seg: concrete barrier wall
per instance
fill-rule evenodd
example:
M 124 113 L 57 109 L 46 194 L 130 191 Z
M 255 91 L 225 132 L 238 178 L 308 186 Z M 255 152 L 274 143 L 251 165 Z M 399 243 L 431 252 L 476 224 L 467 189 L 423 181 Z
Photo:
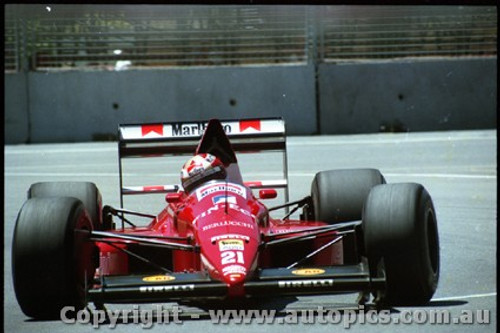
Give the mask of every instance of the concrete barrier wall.
M 29 141 L 29 117 L 28 100 L 27 75 L 23 73 L 17 74 L 4 74 L 4 137 L 5 143 L 23 143 Z
M 109 139 L 116 135 L 118 123 L 129 123 L 196 120 L 212 118 L 232 118 L 282 116 L 286 120 L 288 133 L 303 135 L 317 133 L 319 128 L 322 134 L 369 133 L 384 130 L 418 131 L 496 128 L 496 58 L 352 64 L 321 64 L 318 69 L 318 84 L 316 88 L 314 66 L 292 66 L 147 70 L 135 70 L 116 72 L 66 72 L 15 74 L 5 74 L 5 143 L 71 142 Z
M 314 66 L 277 66 L 272 67 L 218 68 L 175 69 L 161 70 L 135 70 L 116 72 L 67 72 L 45 73 L 37 72 L 29 73 L 29 103 L 31 130 L 27 137 L 5 135 L 7 143 L 34 142 L 88 141 L 109 138 L 116 134 L 119 123 L 132 123 L 195 120 L 214 118 L 232 118 L 281 116 L 286 119 L 288 134 L 311 134 L 317 131 L 314 73 Z M 10 118 L 19 111 L 13 100 L 6 101 L 6 118 Z M 16 78 L 6 77 L 6 94 L 14 95 L 16 90 L 13 84 Z M 21 118 L 9 122 L 6 127 L 21 126 Z
M 320 116 L 319 121 L 321 133 L 326 134 L 370 133 L 382 130 L 411 131 L 423 131 L 496 128 L 497 72 L 496 58 L 461 59 L 453 60 L 448 59 L 427 61 L 342 64 L 322 64 L 319 68 L 319 102 Z

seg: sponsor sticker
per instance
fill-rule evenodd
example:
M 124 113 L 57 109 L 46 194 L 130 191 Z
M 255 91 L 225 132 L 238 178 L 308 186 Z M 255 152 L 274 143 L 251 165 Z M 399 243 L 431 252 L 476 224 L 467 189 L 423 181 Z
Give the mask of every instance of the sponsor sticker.
M 143 278 L 142 280 L 146 282 L 160 282 L 171 281 L 175 280 L 175 278 L 174 276 L 164 275 L 155 275 L 153 276 L 148 276 Z
M 223 204 L 228 203 L 233 204 L 237 204 L 237 200 L 236 197 L 232 196 L 221 195 L 217 195 L 212 198 L 213 203 L 216 204 Z
M 240 279 L 242 276 L 242 274 L 230 274 L 229 277 L 230 280 L 234 281 Z
M 194 123 L 173 123 L 171 126 L 171 137 L 184 137 L 201 136 L 204 132 L 207 127 L 208 122 L 198 122 Z M 232 124 L 221 124 L 226 134 L 230 134 L 233 131 Z
M 324 273 L 325 272 L 323 269 L 315 268 L 303 268 L 301 269 L 297 269 L 292 271 L 292 274 L 302 276 L 309 276 L 320 275 Z
M 197 224 L 198 219 L 203 218 L 204 218 L 209 215 L 220 210 L 224 209 L 224 207 L 226 206 L 217 204 L 209 208 L 205 211 L 199 214 L 193 221 L 193 225 Z M 228 208 L 230 208 L 239 212 L 254 219 L 255 219 L 255 215 L 251 214 L 252 213 L 240 207 L 236 204 L 228 203 Z
M 255 131 L 256 132 L 260 132 L 261 130 L 261 121 L 259 120 L 243 120 L 239 122 L 239 128 L 240 132 L 244 132 L 247 130 Z
M 218 184 L 209 184 L 202 187 L 197 190 L 196 194 L 198 201 L 200 201 L 211 194 L 223 191 L 224 195 L 229 194 L 237 195 L 242 197 L 246 199 L 246 188 L 242 186 L 237 184 L 225 183 L 220 183 Z
M 153 135 L 151 136 L 163 136 L 163 124 L 145 124 L 141 126 L 141 134 L 143 137 L 147 136 L 152 133 Z
M 219 240 L 226 239 L 241 239 L 247 242 L 250 240 L 250 237 L 245 235 L 233 234 L 224 234 L 226 235 L 221 235 L 215 236 L 211 238 L 211 242 L 214 243 Z
M 294 280 L 282 281 L 278 281 L 278 287 L 281 288 L 315 288 L 330 287 L 334 285 L 334 280 L 332 279 L 318 279 L 316 280 Z
M 243 251 L 244 249 L 244 244 L 243 240 L 237 239 L 228 239 L 224 240 L 220 240 L 218 243 L 220 252 L 221 251 L 225 251 L 236 250 Z
M 180 137 L 191 138 L 200 137 L 204 132 L 208 126 L 208 122 L 177 122 L 175 123 L 163 123 L 135 125 L 125 125 L 120 127 L 121 134 L 124 139 L 140 139 L 157 138 Z M 279 119 L 246 119 L 238 121 L 224 121 L 221 124 L 225 133 L 231 135 L 260 133 L 284 133 L 284 122 Z
M 231 226 L 238 227 L 244 227 L 250 229 L 254 229 L 255 225 L 239 221 L 220 221 L 222 222 L 217 222 L 207 225 L 203 226 L 202 231 L 205 231 L 220 227 L 233 227 Z
M 238 265 L 229 265 L 231 266 L 227 266 L 222 269 L 224 277 L 225 276 L 235 274 L 240 274 L 244 275 L 246 274 L 246 270 L 244 266 Z
M 140 287 L 139 290 L 142 293 L 160 293 L 177 292 L 181 291 L 184 292 L 188 291 L 192 291 L 196 288 L 194 284 L 185 284 L 183 285 L 176 285 L 152 286 L 148 286 Z

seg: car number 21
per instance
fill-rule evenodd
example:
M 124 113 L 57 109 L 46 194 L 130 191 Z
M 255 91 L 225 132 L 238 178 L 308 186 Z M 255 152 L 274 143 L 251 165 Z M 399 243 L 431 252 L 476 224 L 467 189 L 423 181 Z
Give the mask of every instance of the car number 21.
M 241 251 L 226 251 L 221 253 L 221 261 L 222 265 L 238 263 L 240 264 L 244 264 L 244 259 L 243 252 Z

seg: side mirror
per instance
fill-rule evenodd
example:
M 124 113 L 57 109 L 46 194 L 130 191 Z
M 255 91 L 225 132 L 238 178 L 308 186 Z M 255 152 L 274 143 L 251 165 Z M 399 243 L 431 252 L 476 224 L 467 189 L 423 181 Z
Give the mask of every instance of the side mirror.
M 169 203 L 176 203 L 180 202 L 182 196 L 182 192 L 177 192 L 175 193 L 168 193 L 165 198 L 166 202 Z
M 262 199 L 273 199 L 277 197 L 277 191 L 274 189 L 263 189 L 259 190 L 259 198 Z

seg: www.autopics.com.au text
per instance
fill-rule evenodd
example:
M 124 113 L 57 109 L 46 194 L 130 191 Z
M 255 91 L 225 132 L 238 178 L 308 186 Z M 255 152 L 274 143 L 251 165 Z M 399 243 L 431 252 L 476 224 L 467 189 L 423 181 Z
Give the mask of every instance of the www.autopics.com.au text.
M 186 320 L 207 319 L 213 324 L 274 324 L 283 325 L 306 324 L 323 324 L 340 325 L 344 328 L 348 328 L 354 325 L 387 325 L 391 324 L 406 325 L 449 325 L 472 324 L 487 325 L 491 323 L 490 310 L 463 310 L 457 315 L 452 315 L 449 310 L 426 310 L 422 309 L 412 310 L 403 310 L 393 313 L 388 309 L 375 309 L 366 307 L 362 305 L 352 309 L 327 309 L 320 307 L 313 309 L 287 309 L 279 311 L 273 309 L 265 310 L 210 310 L 198 313 L 188 313 L 176 306 L 165 308 L 161 305 L 155 305 L 147 309 L 134 305 L 132 309 L 110 310 L 91 310 L 87 308 L 78 311 L 73 307 L 69 306 L 62 309 L 60 313 L 61 320 L 67 324 L 78 324 L 91 325 L 95 328 L 105 325 L 113 328 L 120 324 L 132 324 L 139 325 L 143 328 L 150 328 L 154 325 L 163 325 L 167 324 L 180 325 Z

